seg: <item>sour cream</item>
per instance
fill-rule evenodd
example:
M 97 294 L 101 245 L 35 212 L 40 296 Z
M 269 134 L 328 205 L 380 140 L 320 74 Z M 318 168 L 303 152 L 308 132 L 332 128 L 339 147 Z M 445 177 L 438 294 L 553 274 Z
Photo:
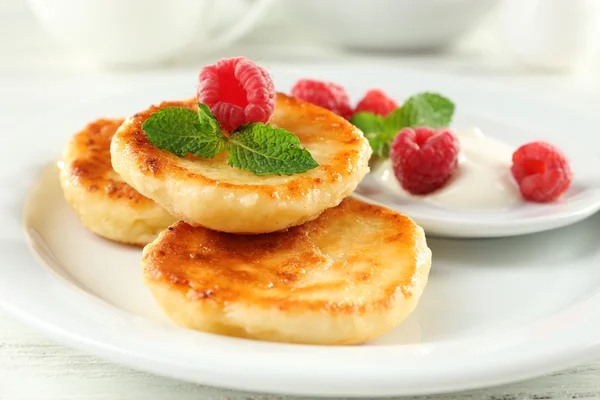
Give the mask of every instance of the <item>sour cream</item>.
M 468 131 L 456 132 L 460 145 L 459 165 L 452 178 L 445 186 L 430 194 L 423 196 L 415 196 L 405 191 L 395 177 L 390 160 L 386 160 L 381 166 L 374 171 L 374 178 L 382 185 L 386 187 L 402 198 L 417 201 L 424 201 L 443 208 L 460 211 L 496 211 L 506 209 L 522 201 L 518 188 L 511 175 L 510 170 L 513 148 L 497 140 L 484 136 L 480 130 L 474 129 Z

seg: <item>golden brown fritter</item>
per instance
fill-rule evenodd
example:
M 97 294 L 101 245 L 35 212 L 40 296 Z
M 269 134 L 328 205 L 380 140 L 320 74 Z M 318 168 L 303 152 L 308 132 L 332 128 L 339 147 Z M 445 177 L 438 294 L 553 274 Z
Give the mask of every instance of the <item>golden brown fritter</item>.
M 297 135 L 301 143 L 321 166 L 307 172 L 290 176 L 256 176 L 251 172 L 231 167 L 227 163 L 227 155 L 225 151 L 212 159 L 204 159 L 190 154 L 181 158 L 167 151 L 156 148 L 148 140 L 141 127 L 150 114 L 166 107 L 180 106 L 197 109 L 196 101 L 165 102 L 133 116 L 124 123 L 117 133 L 111 149 L 113 166 L 136 190 L 160 204 L 180 219 L 190 224 L 230 233 L 263 233 L 276 231 L 314 219 L 325 209 L 336 206 L 353 191 L 369 170 L 368 165 L 371 149 L 362 132 L 347 121 L 329 111 L 278 93 L 275 111 L 270 120 L 271 124 L 288 130 Z
M 113 136 L 124 120 L 120 119 L 99 119 L 85 126 L 83 130 L 74 135 L 64 151 L 60 175 L 60 181 L 67 201 L 76 212 L 83 225 L 96 234 L 120 242 L 139 245 L 144 245 L 155 239 L 159 232 L 177 220 L 153 201 L 143 196 L 120 178 L 118 174 L 111 167 L 110 146 Z
M 431 253 L 426 244 L 423 230 L 407 217 L 384 208 L 349 198 L 336 207 L 328 209 L 313 221 L 282 231 L 260 235 L 234 235 L 191 226 L 183 222 L 176 223 L 145 248 L 142 264 L 144 280 L 165 312 L 179 325 L 204 331 L 263 340 L 299 343 L 328 344 L 357 344 L 373 339 L 390 330 L 412 312 L 426 284 L 431 260 Z

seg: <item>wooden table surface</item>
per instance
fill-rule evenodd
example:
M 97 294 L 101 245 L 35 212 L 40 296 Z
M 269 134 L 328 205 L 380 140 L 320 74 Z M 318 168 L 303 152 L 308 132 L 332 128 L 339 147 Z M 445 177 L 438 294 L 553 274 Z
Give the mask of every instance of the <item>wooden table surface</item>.
M 89 400 L 141 399 L 145 400 L 230 399 L 288 399 L 285 397 L 235 392 L 176 381 L 125 368 L 82 353 L 48 339 L 0 310 L 0 400 Z M 0 5 L 0 84 L 0 109 L 9 111 L 3 113 L 4 123 L 17 122 L 36 107 L 48 107 L 65 101 L 84 86 L 90 95 L 111 95 L 123 90 L 124 77 L 99 71 L 73 61 L 59 49 L 52 46 L 40 28 L 36 26 L 22 0 L 1 0 Z M 451 74 L 474 77 L 535 92 L 569 102 L 574 106 L 598 110 L 600 105 L 600 88 L 597 80 L 583 79 L 577 76 L 551 75 L 519 71 L 499 58 L 487 57 L 468 49 L 440 56 L 398 57 L 391 60 L 399 65 L 440 71 Z M 600 398 L 600 362 L 520 383 L 485 390 L 449 395 L 426 397 L 438 399 L 583 399 Z M 286 47 L 261 42 L 268 34 L 259 39 L 260 45 L 247 45 L 242 49 L 245 55 L 260 54 L 262 59 L 268 59 L 270 54 L 279 61 L 290 55 L 285 53 Z M 309 50 L 305 53 L 314 59 L 329 53 Z M 296 58 L 303 50 L 297 46 L 293 51 Z

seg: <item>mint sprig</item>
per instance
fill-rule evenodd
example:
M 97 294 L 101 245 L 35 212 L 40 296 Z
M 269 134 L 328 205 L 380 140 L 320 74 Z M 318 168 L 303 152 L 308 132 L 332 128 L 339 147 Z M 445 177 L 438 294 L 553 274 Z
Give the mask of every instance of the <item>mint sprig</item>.
M 394 110 L 385 118 L 369 112 L 361 112 L 352 116 L 350 122 L 363 131 L 373 150 L 373 155 L 377 157 L 388 157 L 391 143 L 400 129 L 408 127 L 428 126 L 434 128 L 444 127 L 450 125 L 455 109 L 454 104 L 448 99 L 438 94 L 429 92 L 422 92 L 407 99 L 401 107 Z
M 211 158 L 228 149 L 228 162 L 230 166 L 251 171 L 257 175 L 291 175 L 308 171 L 319 165 L 307 150 L 301 146 L 299 138 L 287 130 L 260 123 L 246 124 L 225 136 L 218 121 L 207 105 L 199 103 L 197 112 L 183 107 L 174 107 L 164 108 L 153 114 L 143 123 L 142 127 L 152 145 L 182 157 L 189 153 L 205 158 Z

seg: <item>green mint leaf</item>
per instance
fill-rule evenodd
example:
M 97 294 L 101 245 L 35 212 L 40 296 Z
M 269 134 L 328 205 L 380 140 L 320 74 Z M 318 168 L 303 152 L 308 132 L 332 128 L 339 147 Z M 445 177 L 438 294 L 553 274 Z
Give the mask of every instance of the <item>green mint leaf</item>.
M 220 123 L 219 122 L 208 106 L 202 103 L 198 103 L 198 117 L 199 121 L 196 127 L 198 131 L 203 132 L 217 132 L 221 131 Z
M 455 107 L 453 103 L 448 99 L 438 94 L 427 92 L 423 92 L 411 97 L 405 101 L 401 108 L 401 118 L 397 118 L 392 122 L 404 124 L 399 128 L 408 127 L 428 126 L 434 128 L 449 126 L 452 119 Z
M 226 138 L 222 133 L 218 121 L 206 106 L 200 104 L 198 112 L 182 107 L 172 107 L 164 108 L 153 114 L 143 123 L 142 128 L 148 139 L 154 146 L 172 152 L 181 158 L 188 153 L 192 153 L 204 158 L 212 158 L 226 149 Z
M 380 132 L 383 130 L 383 118 L 379 115 L 369 112 L 358 112 L 352 116 L 349 122 L 356 126 L 359 129 L 366 135 L 373 133 Z
M 382 131 L 384 132 L 365 134 L 373 151 L 373 157 L 380 157 L 384 158 L 388 157 L 392 141 L 398 132 L 397 130 Z
M 242 127 L 231 135 L 228 140 L 229 144 L 229 165 L 250 171 L 257 175 L 266 175 L 271 174 L 282 175 L 290 175 L 305 172 L 320 165 L 312 157 L 308 151 L 301 147 L 299 138 L 287 130 L 260 123 L 251 123 Z
M 383 127 L 382 131 L 390 132 L 393 131 L 397 132 L 401 129 L 405 127 L 410 126 L 405 115 L 403 108 L 396 108 L 382 120 L 382 127 Z
M 363 132 L 373 150 L 373 156 L 378 157 L 384 157 L 389 151 L 389 146 L 382 134 L 384 131 L 384 118 L 379 115 L 369 112 L 360 112 L 355 114 L 351 117 L 350 122 Z

